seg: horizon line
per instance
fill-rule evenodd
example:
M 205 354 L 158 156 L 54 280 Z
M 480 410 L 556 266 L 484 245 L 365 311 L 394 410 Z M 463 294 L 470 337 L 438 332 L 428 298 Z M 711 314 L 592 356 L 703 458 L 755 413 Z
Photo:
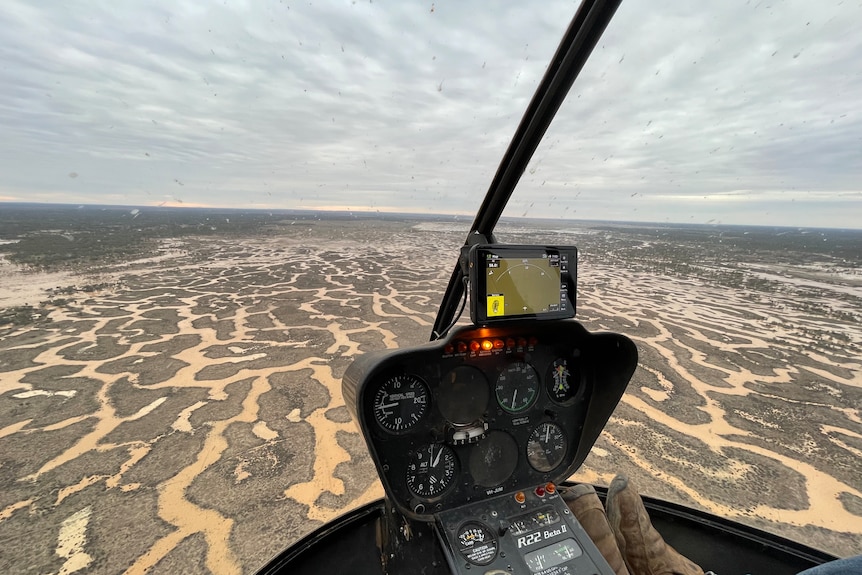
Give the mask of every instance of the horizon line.
M 235 207 L 171 204 L 164 203 L 156 205 L 136 204 L 112 204 L 45 202 L 28 202 L 0 200 L 0 210 L 4 206 L 43 207 L 66 207 L 75 209 L 90 208 L 173 210 L 193 210 L 296 214 L 317 214 L 321 213 L 369 216 L 369 217 L 402 216 L 426 217 L 436 219 L 473 220 L 475 215 L 439 212 L 416 212 L 374 208 L 321 207 L 315 208 L 277 208 Z M 572 222 L 592 224 L 646 225 L 700 227 L 737 227 L 775 229 L 800 229 L 850 231 L 862 231 L 862 227 L 802 226 L 788 224 L 782 225 L 760 224 L 735 224 L 710 221 L 701 223 L 694 222 L 640 220 L 618 220 L 582 218 L 555 218 L 535 216 L 501 216 L 500 222 Z

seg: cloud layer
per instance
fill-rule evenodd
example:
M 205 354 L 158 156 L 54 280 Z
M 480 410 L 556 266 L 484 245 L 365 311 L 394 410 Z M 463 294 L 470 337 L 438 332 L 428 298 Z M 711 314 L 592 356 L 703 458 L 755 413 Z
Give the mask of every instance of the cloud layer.
M 4 200 L 149 205 L 164 203 L 265 208 L 342 208 L 473 214 L 577 4 L 571 3 L 485 3 L 275 2 L 174 3 L 156 0 L 148 2 L 7 3 L 0 17 L 0 196 Z M 507 215 L 704 223 L 708 222 L 858 227 L 862 208 L 862 37 L 857 32 L 862 6 L 846 2 L 657 2 L 626 0 L 582 73 L 515 194 Z

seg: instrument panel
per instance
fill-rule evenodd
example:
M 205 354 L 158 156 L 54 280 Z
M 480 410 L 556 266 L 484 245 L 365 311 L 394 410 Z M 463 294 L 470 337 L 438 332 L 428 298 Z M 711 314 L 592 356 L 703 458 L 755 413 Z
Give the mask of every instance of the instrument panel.
M 405 516 L 431 522 L 435 513 L 527 486 L 564 480 L 582 463 L 623 392 L 637 362 L 637 353 L 631 341 L 618 334 L 591 334 L 573 320 L 497 324 L 492 327 L 467 327 L 453 332 L 445 339 L 411 349 L 376 352 L 361 356 L 348 369 L 342 382 L 345 400 L 362 431 L 388 496 Z
M 522 500 L 505 493 L 455 509 L 442 512 L 437 515 L 436 532 L 443 546 L 451 574 L 468 575 L 475 572 L 487 574 L 507 575 L 511 573 L 525 573 L 540 575 L 574 575 L 578 574 L 615 575 L 613 571 L 588 535 L 557 492 L 533 489 L 522 493 Z

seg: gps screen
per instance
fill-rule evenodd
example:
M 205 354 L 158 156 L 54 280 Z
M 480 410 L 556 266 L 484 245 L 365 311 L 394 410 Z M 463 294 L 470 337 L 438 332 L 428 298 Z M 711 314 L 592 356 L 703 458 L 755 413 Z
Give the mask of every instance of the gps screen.
M 574 316 L 574 282 L 577 252 L 575 248 L 559 248 L 544 246 L 511 246 L 489 245 L 477 246 L 471 257 L 471 318 L 477 323 L 514 318 L 561 318 Z
M 560 285 L 561 279 L 559 261 L 559 255 L 542 258 L 506 258 L 488 252 L 486 264 L 486 296 L 487 316 L 492 317 L 546 313 L 560 310 Z

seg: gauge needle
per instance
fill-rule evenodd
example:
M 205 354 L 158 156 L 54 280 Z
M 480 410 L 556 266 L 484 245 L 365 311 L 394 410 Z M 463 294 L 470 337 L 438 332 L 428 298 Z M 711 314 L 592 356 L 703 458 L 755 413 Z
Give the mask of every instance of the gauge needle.
M 436 467 L 442 454 L 442 447 L 438 452 L 438 453 L 432 464 L 432 467 Z M 433 458 L 433 446 L 432 444 L 431 452 Z
M 547 425 L 546 428 L 546 432 L 545 443 L 547 444 L 549 440 L 550 425 Z
M 395 403 L 383 404 L 378 404 L 377 408 L 382 409 L 387 409 L 393 407 L 397 407 L 399 404 L 399 402 L 393 402 Z
M 515 404 L 517 393 L 517 387 L 514 391 L 513 396 L 512 403 L 512 407 L 514 410 Z

